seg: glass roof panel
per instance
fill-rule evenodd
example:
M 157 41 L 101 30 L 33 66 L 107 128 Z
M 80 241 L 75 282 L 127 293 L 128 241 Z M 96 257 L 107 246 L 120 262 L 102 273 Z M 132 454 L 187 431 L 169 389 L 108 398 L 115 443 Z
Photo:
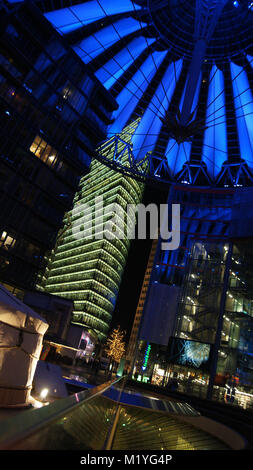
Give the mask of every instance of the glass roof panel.
M 153 43 L 155 39 L 147 39 L 141 36 L 142 37 L 135 38 L 123 49 L 110 60 L 102 67 L 96 71 L 95 75 L 107 89 L 111 88 L 114 84 L 120 77 L 123 73 L 149 45 Z
M 109 15 L 113 15 L 130 11 L 141 8 L 137 5 L 134 7 L 131 0 L 122 0 L 115 2 L 108 0 L 104 0 L 100 2 L 93 0 L 69 7 L 45 13 L 46 18 L 62 33 L 67 33 L 101 19 Z
M 75 51 L 81 58 L 85 63 L 89 63 L 93 59 L 118 41 L 123 38 L 129 34 L 134 32 L 140 29 L 143 25 L 139 22 L 134 19 L 130 18 L 125 18 L 118 21 L 111 25 L 105 27 L 100 30 L 94 34 L 82 40 L 80 43 L 73 47 Z
M 224 78 L 222 72 L 214 65 L 211 70 L 209 80 L 209 85 L 207 106 L 206 113 L 206 124 L 207 128 L 204 135 L 203 158 L 209 168 L 210 174 L 214 179 L 220 171 L 222 167 L 223 162 L 227 160 L 228 157 L 227 152 L 227 142 L 226 119 L 226 114 L 224 90 Z
M 253 167 L 253 105 L 252 94 L 247 77 L 247 75 L 243 68 L 231 62 L 231 72 L 233 87 L 234 98 L 239 140 L 241 152 L 241 157 L 248 163 L 250 167 Z

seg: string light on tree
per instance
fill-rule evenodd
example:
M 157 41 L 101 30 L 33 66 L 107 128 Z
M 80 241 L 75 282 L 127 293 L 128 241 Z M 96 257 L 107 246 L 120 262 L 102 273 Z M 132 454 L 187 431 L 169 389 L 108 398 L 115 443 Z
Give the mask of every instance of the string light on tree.
M 121 330 L 119 326 L 113 330 L 109 336 L 106 343 L 105 348 L 105 352 L 107 356 L 108 357 L 114 362 L 119 363 L 122 357 L 124 356 L 125 352 L 125 343 L 124 339 L 125 335 L 125 332 Z

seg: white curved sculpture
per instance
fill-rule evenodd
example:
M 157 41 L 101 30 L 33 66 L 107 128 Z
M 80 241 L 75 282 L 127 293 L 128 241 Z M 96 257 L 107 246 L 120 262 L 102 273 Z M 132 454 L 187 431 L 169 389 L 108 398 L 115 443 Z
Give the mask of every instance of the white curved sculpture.
M 41 352 L 43 337 L 48 327 L 46 321 L 35 312 L 19 300 L 0 284 L 0 407 L 19 406 L 24 406 L 29 404 L 31 399 L 30 394 L 35 371 Z

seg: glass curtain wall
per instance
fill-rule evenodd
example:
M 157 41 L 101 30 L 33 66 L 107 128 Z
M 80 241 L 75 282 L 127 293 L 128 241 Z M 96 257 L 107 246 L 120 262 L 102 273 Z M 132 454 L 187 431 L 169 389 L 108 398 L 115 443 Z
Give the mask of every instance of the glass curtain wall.
M 178 375 L 178 367 L 182 370 L 183 366 L 176 363 L 172 356 L 171 350 L 173 346 L 171 337 L 211 344 L 215 342 L 215 335 L 220 309 L 220 303 L 224 287 L 223 282 L 228 247 L 227 240 L 231 215 L 233 191 L 215 190 L 206 190 L 189 187 L 185 185 L 175 185 L 171 189 L 168 201 L 168 209 L 170 214 L 172 204 L 180 204 L 181 219 L 180 224 L 180 247 L 176 250 L 163 250 L 159 240 L 144 308 L 139 338 L 141 340 L 137 354 L 135 373 L 139 371 L 139 376 L 144 376 L 153 383 L 166 386 L 169 378 Z M 178 290 L 179 294 L 177 305 L 172 307 L 172 302 L 162 308 L 161 313 L 166 308 L 169 319 L 168 323 L 170 332 L 167 336 L 167 342 L 164 334 L 162 344 L 151 345 L 151 350 L 145 374 L 142 374 L 142 364 L 145 356 L 146 344 L 150 342 L 150 338 L 142 334 L 142 329 L 152 297 L 152 290 L 160 287 L 170 296 Z M 179 384 L 182 391 L 185 389 L 184 382 L 189 377 L 189 363 L 185 370 L 185 374 L 181 373 Z M 157 324 L 164 320 L 156 313 Z M 156 358 L 155 365 L 151 360 L 153 352 Z M 196 380 L 203 380 L 199 373 Z M 208 383 L 208 377 L 206 373 L 206 388 Z
M 151 341 L 151 335 L 143 334 L 142 326 L 140 328 L 139 340 L 133 373 L 133 378 L 181 392 L 240 406 L 246 408 L 253 407 L 253 249 L 252 238 L 233 238 L 232 212 L 234 197 L 233 191 L 201 190 L 180 187 L 171 191 L 169 203 L 180 203 L 181 211 L 181 238 L 180 247 L 173 251 L 165 251 L 161 249 L 161 240 L 159 241 L 145 303 L 142 321 L 143 325 L 151 304 L 154 308 L 157 323 L 161 322 L 161 333 L 163 317 L 158 313 L 160 307 L 152 298 L 153 285 L 179 287 L 179 294 L 176 308 L 173 307 L 172 296 L 166 305 L 170 331 L 167 336 L 168 342 L 165 346 L 164 333 L 160 342 L 158 333 L 156 343 Z
M 197 241 L 193 243 L 182 288 L 176 324 L 175 337 L 183 339 L 182 343 L 172 339 L 172 344 L 168 359 L 172 361 L 173 374 L 177 373 L 181 390 L 188 393 L 197 394 L 204 397 L 207 395 L 212 362 L 215 361 L 215 346 L 219 341 L 220 334 L 222 340 L 224 332 L 220 333 L 219 329 L 221 311 L 223 299 L 226 291 L 226 279 L 225 274 L 228 261 L 228 244 L 223 241 L 213 242 L 203 241 Z
M 236 404 L 245 408 L 253 407 L 253 296 L 253 283 L 252 279 L 253 265 L 253 255 L 252 240 L 233 241 L 233 248 L 231 258 L 231 266 L 226 294 L 226 301 L 223 316 L 223 322 L 222 333 L 217 366 L 216 385 L 214 388 L 214 398 Z

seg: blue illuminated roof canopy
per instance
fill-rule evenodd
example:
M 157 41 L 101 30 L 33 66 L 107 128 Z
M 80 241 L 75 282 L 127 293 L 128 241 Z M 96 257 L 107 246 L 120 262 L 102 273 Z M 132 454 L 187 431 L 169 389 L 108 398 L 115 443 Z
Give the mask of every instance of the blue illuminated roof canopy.
M 56 30 L 67 39 L 75 51 L 117 101 L 119 105 L 113 116 L 113 122 L 108 128 L 108 137 L 116 136 L 130 123 L 141 117 L 132 140 L 132 156 L 137 165 L 148 157 L 150 172 L 152 165 L 153 177 L 170 179 L 189 183 L 228 186 L 253 184 L 253 101 L 252 96 L 253 68 L 253 3 L 247 0 L 223 1 L 224 7 L 215 27 L 202 64 L 193 98 L 191 123 L 195 125 L 193 134 L 180 140 L 176 136 L 175 126 L 183 106 L 189 75 L 191 59 L 197 39 L 194 30 L 197 6 L 204 11 L 208 6 L 207 0 L 185 0 L 185 2 L 153 0 L 90 0 L 83 2 L 62 0 L 63 8 L 48 8 L 49 1 L 37 1 L 38 5 Z

